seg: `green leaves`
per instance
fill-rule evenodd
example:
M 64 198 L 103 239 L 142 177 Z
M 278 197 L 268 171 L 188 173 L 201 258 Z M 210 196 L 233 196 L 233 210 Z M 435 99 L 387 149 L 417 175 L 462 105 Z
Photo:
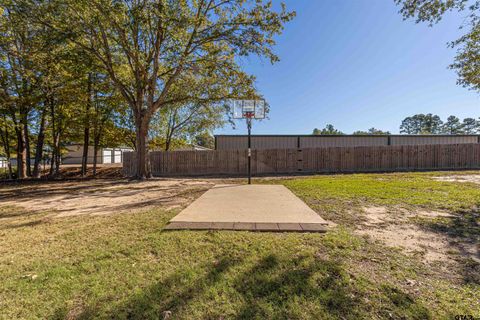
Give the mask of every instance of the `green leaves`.
M 404 17 L 405 19 L 412 18 L 416 18 L 416 22 L 423 22 L 438 23 L 446 12 L 454 10 L 461 11 L 466 8 L 469 0 L 394 0 L 397 5 L 401 6 L 400 12 Z M 478 7 L 480 1 L 473 1 L 475 3 L 467 7 L 472 8 Z
M 105 75 L 131 109 L 137 134 L 136 141 L 137 145 L 145 145 L 146 134 L 151 121 L 159 111 L 169 113 L 191 106 L 202 106 L 197 113 L 202 125 L 212 127 L 213 123 L 205 123 L 206 119 L 217 119 L 222 117 L 222 112 L 215 112 L 214 118 L 206 106 L 218 106 L 228 99 L 260 96 L 254 85 L 255 77 L 245 72 L 238 62 L 241 57 L 255 55 L 275 62 L 280 59 L 273 51 L 274 37 L 282 32 L 284 24 L 295 16 L 295 12 L 288 12 L 283 4 L 279 10 L 274 10 L 271 1 L 217 0 L 181 1 L 157 0 L 61 0 L 35 1 L 17 0 L 13 1 L 1 0 L 16 10 L 28 29 L 43 31 L 42 43 L 56 54 L 49 56 L 47 51 L 39 50 L 50 64 L 41 71 L 48 75 L 46 79 L 54 78 L 60 70 L 70 77 L 94 70 Z M 145 176 L 146 164 L 142 162 L 145 157 L 139 156 L 139 176 Z M 138 152 L 145 153 L 144 149 L 138 147 Z
M 394 0 L 396 4 L 401 7 L 400 12 L 405 19 L 411 18 L 415 18 L 417 22 L 427 22 L 431 25 L 439 22 L 446 13 L 450 11 L 455 11 L 459 12 L 468 11 L 466 15 L 462 13 L 464 17 L 464 23 L 459 28 L 467 31 L 460 38 L 450 43 L 451 48 L 457 48 L 457 54 L 454 61 L 449 67 L 456 71 L 458 76 L 457 84 L 478 91 L 480 88 L 480 51 L 480 0 Z

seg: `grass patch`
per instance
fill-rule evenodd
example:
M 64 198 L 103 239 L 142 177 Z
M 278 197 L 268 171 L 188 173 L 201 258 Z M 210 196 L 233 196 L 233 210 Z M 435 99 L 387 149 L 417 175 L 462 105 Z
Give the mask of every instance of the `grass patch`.
M 284 184 L 309 199 L 326 200 L 340 200 L 344 202 L 359 204 L 366 203 L 382 205 L 413 205 L 433 209 L 442 209 L 456 211 L 469 210 L 473 207 L 480 207 L 480 188 L 467 183 L 455 183 L 438 181 L 431 179 L 432 173 L 403 173 L 401 174 L 365 174 L 343 175 L 319 176 L 311 178 L 286 180 Z
M 359 222 L 359 216 L 354 211 L 358 211 L 364 206 L 398 206 L 410 208 L 433 210 L 445 210 L 458 213 L 476 211 L 480 206 L 480 186 L 469 183 L 457 183 L 437 181 L 431 177 L 453 173 L 424 172 L 426 173 L 359 174 L 318 176 L 296 179 L 278 180 L 274 183 L 282 183 L 293 191 L 310 205 L 324 214 L 326 219 L 352 226 Z M 468 172 L 461 172 L 464 176 Z
M 161 231 L 167 222 L 176 212 L 158 209 L 132 214 L 54 218 L 45 213 L 33 213 L 11 207 L 0 209 L 0 319 L 162 319 L 169 316 L 173 319 L 432 319 L 451 318 L 458 314 L 480 315 L 478 283 L 455 283 L 418 260 L 354 234 L 348 223 L 342 223 L 327 234 L 263 233 L 221 231 Z M 455 199 L 456 195 L 446 183 L 434 182 L 427 184 L 428 177 L 421 174 L 371 175 L 325 176 L 281 181 L 310 203 L 321 204 L 339 212 L 350 204 L 402 204 L 425 206 L 440 194 L 447 192 L 449 198 L 447 206 L 455 210 L 477 205 L 480 198 L 474 200 L 463 195 L 462 201 Z M 433 195 L 421 196 L 422 185 L 432 191 Z M 471 196 L 478 195 L 472 186 L 462 191 Z M 393 188 L 396 192 L 387 191 L 382 188 Z

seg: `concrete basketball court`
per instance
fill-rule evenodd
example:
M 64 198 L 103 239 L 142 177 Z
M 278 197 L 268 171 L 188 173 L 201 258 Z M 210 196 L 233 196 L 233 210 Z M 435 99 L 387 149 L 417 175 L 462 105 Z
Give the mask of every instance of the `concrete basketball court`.
M 319 232 L 326 232 L 327 222 L 283 185 L 215 185 L 172 219 L 166 227 L 167 230 L 195 229 L 200 230 L 220 229 L 229 230 L 274 231 Z

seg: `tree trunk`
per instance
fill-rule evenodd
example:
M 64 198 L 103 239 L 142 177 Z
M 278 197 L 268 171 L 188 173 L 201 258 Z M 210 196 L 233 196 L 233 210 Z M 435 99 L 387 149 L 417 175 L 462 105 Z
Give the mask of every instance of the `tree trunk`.
M 10 155 L 7 155 L 7 159 L 8 163 L 7 161 L 8 173 L 10 181 L 12 178 L 13 180 L 13 174 L 12 170 L 11 159 Z
M 55 104 L 52 98 L 50 102 L 50 106 L 52 126 L 52 140 L 53 140 L 51 165 L 50 170 L 50 176 L 56 176 L 59 174 L 60 162 L 60 146 L 59 148 L 60 140 L 60 135 L 58 125 L 56 122 L 55 111 Z
M 24 146 L 26 155 L 25 158 L 26 172 L 26 176 L 31 176 L 31 169 L 30 148 L 30 143 L 28 125 L 28 113 L 26 113 L 22 118 L 23 127 L 24 133 Z
M 88 75 L 88 80 L 87 87 L 88 97 L 86 105 L 84 125 L 84 138 L 83 147 L 82 162 L 81 173 L 83 177 L 87 174 L 88 154 L 88 149 L 90 137 L 90 114 L 89 116 L 90 111 L 90 107 L 92 103 L 92 75 L 90 72 Z
M 82 160 L 81 175 L 84 176 L 87 174 L 88 155 L 88 151 L 90 136 L 89 138 L 90 131 L 89 133 L 90 130 L 88 125 L 86 125 L 84 129 L 84 134 L 83 149 Z
M 13 177 L 11 162 L 10 141 L 10 135 L 9 130 L 7 124 L 6 116 L 4 114 L 4 124 L 5 124 L 3 133 L 0 128 L 0 137 L 2 138 L 2 142 L 6 157 L 8 171 L 8 175 L 9 179 L 12 179 Z
M 50 163 L 49 176 L 53 176 L 54 170 L 54 166 L 55 164 L 54 165 L 55 160 L 54 162 L 55 156 L 55 150 L 52 146 L 52 149 Z
M 42 112 L 40 126 L 37 138 L 37 142 L 35 156 L 35 160 L 33 173 L 33 177 L 36 178 L 40 178 L 41 174 L 40 169 L 41 163 L 43 156 L 43 148 L 45 137 L 45 128 L 46 114 L 47 112 L 45 107 Z
M 167 127 L 165 139 L 165 151 L 169 151 L 171 145 L 171 141 L 173 136 L 173 133 L 175 125 L 175 120 L 176 112 L 172 113 L 174 114 L 170 114 Z
M 59 134 L 57 132 L 53 137 L 52 154 L 52 158 L 50 170 L 50 175 L 52 176 L 56 176 L 59 174 L 60 160 Z
M 165 151 L 169 151 L 170 149 L 173 136 L 173 130 L 171 130 L 167 135 L 165 143 Z
M 151 176 L 149 168 L 147 149 L 147 137 L 149 121 L 146 117 L 141 117 L 140 119 L 136 118 L 136 165 L 137 163 L 136 169 L 136 173 L 135 177 L 138 179 L 150 178 Z
M 58 176 L 60 171 L 60 163 L 61 159 L 60 146 L 60 134 L 57 132 L 54 137 L 53 141 L 54 157 L 54 170 L 53 174 L 54 176 Z
M 18 127 L 14 130 L 16 131 L 17 139 L 17 174 L 19 179 L 23 179 L 27 177 L 26 160 L 26 151 L 24 137 L 24 132 L 23 128 L 18 128 Z
M 94 178 L 96 176 L 97 164 L 98 148 L 100 140 L 100 135 L 97 135 L 97 133 L 94 137 L 94 149 L 93 170 L 93 174 Z
M 170 143 L 171 139 L 170 140 L 169 136 L 167 136 L 165 144 L 165 151 L 169 151 L 170 147 Z

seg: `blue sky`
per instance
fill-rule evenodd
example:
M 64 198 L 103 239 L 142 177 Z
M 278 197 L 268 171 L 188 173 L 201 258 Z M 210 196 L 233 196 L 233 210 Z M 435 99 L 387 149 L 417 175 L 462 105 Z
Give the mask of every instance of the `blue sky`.
M 480 117 L 480 102 L 478 94 L 456 85 L 456 72 L 447 68 L 453 61 L 455 50 L 447 47 L 447 43 L 457 38 L 462 32 L 458 29 L 463 17 L 457 13 L 450 14 L 438 24 L 432 27 L 425 24 L 416 24 L 411 20 L 403 20 L 392 0 L 286 0 L 287 8 L 297 11 L 296 19 L 286 25 L 283 35 L 278 37 L 275 51 L 280 57 L 281 61 L 273 65 L 253 57 L 243 60 L 242 65 L 247 71 L 257 76 L 257 87 L 271 105 L 270 119 L 254 123 L 253 134 L 310 134 L 315 127 L 322 128 L 329 122 L 347 134 L 372 127 L 397 133 L 402 119 L 417 113 L 435 113 L 444 119 L 452 114 L 462 117 Z M 246 130 L 243 122 L 239 122 L 235 130 L 230 125 L 215 131 L 216 134 L 244 134 Z

